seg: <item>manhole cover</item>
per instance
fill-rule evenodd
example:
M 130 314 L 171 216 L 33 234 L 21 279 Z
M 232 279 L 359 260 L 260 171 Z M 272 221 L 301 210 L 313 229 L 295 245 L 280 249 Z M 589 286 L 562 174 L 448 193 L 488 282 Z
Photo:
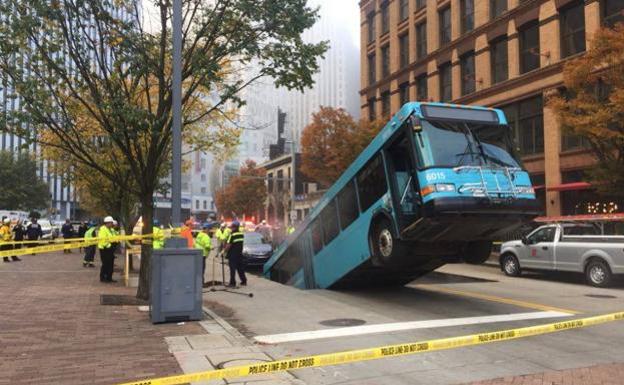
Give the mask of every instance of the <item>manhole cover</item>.
M 609 299 L 618 298 L 615 296 L 611 295 L 593 294 L 587 294 L 586 297 L 596 298 Z
M 356 319 L 345 318 L 341 319 L 335 319 L 322 321 L 319 323 L 325 326 L 340 326 L 344 327 L 351 326 L 357 326 L 362 325 L 366 323 L 366 321 L 360 319 Z
M 223 369 L 235 366 L 246 365 L 265 362 L 270 362 L 272 360 L 259 358 L 251 357 L 249 358 L 239 358 L 225 361 L 221 362 L 216 365 L 217 369 Z
M 148 302 L 130 295 L 115 295 L 105 294 L 100 296 L 100 304 L 103 305 L 118 306 L 122 306 L 126 305 L 129 306 L 144 305 L 148 305 Z

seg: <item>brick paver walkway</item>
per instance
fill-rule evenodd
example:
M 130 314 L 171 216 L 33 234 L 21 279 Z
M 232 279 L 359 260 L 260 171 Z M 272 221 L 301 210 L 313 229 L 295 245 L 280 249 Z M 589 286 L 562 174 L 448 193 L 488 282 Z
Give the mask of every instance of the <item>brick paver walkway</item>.
M 527 375 L 500 378 L 470 383 L 470 385 L 619 385 L 624 384 L 624 363 L 612 363 L 614 364 L 598 365 L 589 367 L 547 372 Z
M 81 266 L 81 256 L 75 249 L 72 254 L 49 254 L 37 256 L 25 256 L 20 263 L 1 263 L 0 268 L 0 384 L 110 384 L 144 378 L 182 373 L 173 355 L 169 353 L 164 337 L 202 333 L 203 329 L 197 323 L 152 325 L 149 321 L 147 313 L 138 311 L 137 306 L 100 306 L 100 294 L 134 295 L 136 288 L 125 288 L 120 284 L 103 284 L 99 282 L 99 266 L 94 269 L 86 269 Z

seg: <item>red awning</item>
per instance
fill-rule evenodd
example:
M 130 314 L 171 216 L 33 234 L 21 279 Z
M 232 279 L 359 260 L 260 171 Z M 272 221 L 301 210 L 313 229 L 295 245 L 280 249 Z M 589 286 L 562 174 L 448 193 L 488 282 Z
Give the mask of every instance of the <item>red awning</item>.
M 568 183 L 552 186 L 547 187 L 546 190 L 549 191 L 562 191 L 581 190 L 588 189 L 592 187 L 590 183 L 586 182 L 575 182 L 571 183 Z
M 541 223 L 562 222 L 587 221 L 591 222 L 596 221 L 624 221 L 624 213 L 614 213 L 610 214 L 583 214 L 579 215 L 557 216 L 553 216 L 549 217 L 545 216 L 537 218 L 533 221 Z

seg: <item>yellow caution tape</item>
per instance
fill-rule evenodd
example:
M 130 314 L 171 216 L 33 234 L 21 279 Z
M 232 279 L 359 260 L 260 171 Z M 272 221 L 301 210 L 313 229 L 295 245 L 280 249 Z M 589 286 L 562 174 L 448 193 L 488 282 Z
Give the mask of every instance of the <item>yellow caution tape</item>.
M 615 321 L 624 320 L 624 312 L 618 312 L 599 316 L 548 324 L 491 332 L 402 344 L 316 355 L 235 367 L 188 374 L 149 379 L 125 383 L 118 385 L 172 385 L 193 382 L 213 380 L 287 371 L 297 369 L 336 365 L 397 356 L 402 356 L 432 351 L 457 348 L 515 339 L 579 328 Z
M 19 256 L 23 255 L 49 253 L 50 252 L 76 248 L 85 247 L 98 244 L 99 238 L 91 238 L 87 240 L 81 239 L 76 239 L 75 243 L 68 240 L 62 243 L 48 244 L 43 246 L 29 247 L 17 249 L 13 249 L 0 251 L 0 257 Z M 106 238 L 110 243 L 114 243 L 132 240 L 141 239 L 143 236 L 131 235 L 125 236 L 118 236 Z M 0 246 L 8 244 L 6 243 L 0 243 Z M 150 235 L 152 234 L 144 236 L 147 237 L 152 236 Z

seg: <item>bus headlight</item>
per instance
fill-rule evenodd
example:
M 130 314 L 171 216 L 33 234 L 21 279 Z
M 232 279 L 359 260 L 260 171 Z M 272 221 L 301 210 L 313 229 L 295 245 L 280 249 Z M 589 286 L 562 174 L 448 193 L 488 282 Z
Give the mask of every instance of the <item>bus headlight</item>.
M 455 192 L 455 186 L 454 184 L 450 184 L 446 183 L 448 184 L 435 184 L 435 188 L 437 192 Z
M 534 190 L 533 187 L 529 186 L 517 186 L 515 189 L 517 194 L 534 194 Z

